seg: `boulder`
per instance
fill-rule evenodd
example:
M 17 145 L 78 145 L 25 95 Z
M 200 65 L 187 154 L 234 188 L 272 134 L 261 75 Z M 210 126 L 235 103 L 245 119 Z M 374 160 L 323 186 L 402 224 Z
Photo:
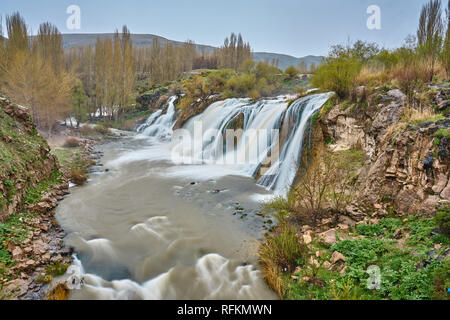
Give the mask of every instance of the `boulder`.
M 331 229 L 327 231 L 320 234 L 319 235 L 320 239 L 325 243 L 331 245 L 335 244 L 336 242 L 336 233 L 335 229 Z
M 333 264 L 335 264 L 342 261 L 343 262 L 347 261 L 346 260 L 346 257 L 342 254 L 336 251 L 332 254 L 330 261 Z
M 303 242 L 307 245 L 312 243 L 312 237 L 306 234 L 304 234 L 303 237 Z
M 340 223 L 342 224 L 338 224 L 338 227 L 339 229 L 344 231 L 348 231 L 350 227 L 348 226 L 350 225 L 344 224 Z

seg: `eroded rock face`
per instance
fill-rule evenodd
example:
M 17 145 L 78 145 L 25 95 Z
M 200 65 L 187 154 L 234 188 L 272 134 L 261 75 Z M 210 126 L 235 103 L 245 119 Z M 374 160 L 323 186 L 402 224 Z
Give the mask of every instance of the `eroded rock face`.
M 387 95 L 381 95 L 380 97 L 384 104 L 380 104 L 380 111 L 376 115 L 372 123 L 370 131 L 370 135 L 374 137 L 379 142 L 384 136 L 388 128 L 395 123 L 399 122 L 406 101 L 406 97 L 400 90 L 396 89 L 388 92 Z
M 450 158 L 446 156 L 440 158 L 435 155 L 440 146 L 435 145 L 433 135 L 439 128 L 450 128 L 450 121 L 443 120 L 421 128 L 409 127 L 386 140 L 377 147 L 377 156 L 373 158 L 365 174 L 360 179 L 363 189 L 359 200 L 366 204 L 382 202 L 390 202 L 399 213 L 406 214 L 413 214 L 432 215 L 436 210 L 436 206 L 450 200 L 445 190 L 449 184 L 449 174 Z M 447 144 L 445 149 L 447 155 L 450 150 Z
M 360 187 L 357 195 L 357 201 L 348 214 L 352 216 L 359 214 L 359 218 L 365 213 L 378 213 L 386 215 L 386 209 L 389 208 L 402 215 L 416 214 L 427 215 L 433 215 L 436 211 L 436 207 L 446 202 L 450 202 L 449 170 L 450 164 L 450 145 L 447 138 L 440 139 L 439 146 L 433 136 L 440 129 L 446 129 L 450 127 L 450 119 L 446 119 L 403 128 L 398 128 L 393 132 L 389 132 L 391 126 L 398 122 L 402 114 L 406 99 L 405 95 L 398 90 L 391 90 L 387 94 L 373 96 L 368 99 L 368 106 L 363 110 L 356 112 L 350 108 L 344 109 L 339 105 L 333 108 L 322 121 L 322 129 L 325 137 L 330 137 L 334 142 L 333 148 L 337 151 L 355 148 L 362 148 L 366 153 L 368 158 L 359 178 Z M 441 96 L 439 102 L 444 103 Z
M 377 144 L 392 124 L 398 122 L 405 106 L 406 97 L 400 90 L 391 90 L 385 95 L 376 95 L 371 97 L 368 101 L 377 101 L 380 103 L 369 103 L 368 107 L 364 110 L 356 110 L 351 107 L 344 108 L 341 104 L 331 110 L 322 121 L 323 123 L 322 127 L 325 135 L 334 141 L 332 148 L 336 151 L 348 150 L 356 147 L 364 149 L 369 157 L 373 156 Z
M 339 107 L 335 107 L 330 111 L 325 120 L 327 133 L 335 142 L 333 149 L 336 151 L 348 150 L 357 145 L 365 145 L 365 136 L 364 127 L 360 125 L 360 121 L 352 116 L 349 109 L 344 110 Z

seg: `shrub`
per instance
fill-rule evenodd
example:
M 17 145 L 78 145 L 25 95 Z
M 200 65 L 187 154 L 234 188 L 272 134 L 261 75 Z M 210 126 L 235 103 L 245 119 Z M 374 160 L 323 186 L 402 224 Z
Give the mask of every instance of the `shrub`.
M 448 288 L 450 288 L 450 259 L 446 259 L 441 267 L 435 269 L 433 273 L 433 287 L 432 298 L 436 300 L 448 300 L 449 297 Z
M 316 225 L 317 219 L 327 210 L 333 212 L 337 221 L 338 216 L 352 200 L 356 183 L 354 183 L 355 177 L 355 170 L 361 166 L 365 160 L 365 156 L 364 152 L 357 150 L 350 150 L 338 153 L 331 152 L 327 147 L 322 150 L 318 150 L 316 155 L 311 160 L 308 167 L 301 169 L 301 178 L 299 184 L 293 189 L 296 199 L 295 212 L 299 218 L 310 217 L 312 225 Z M 331 210 L 326 209 L 326 204 L 331 205 Z
M 100 134 L 105 135 L 111 134 L 111 133 L 109 129 L 106 125 L 97 125 L 94 127 L 94 131 Z
M 261 96 L 259 92 L 257 91 L 259 90 L 254 89 L 249 92 L 249 97 L 253 100 L 255 101 L 261 98 Z
M 354 84 L 355 80 L 358 75 L 361 68 L 361 63 L 354 58 L 344 57 L 339 57 L 337 58 L 329 58 L 326 63 L 320 66 L 311 80 L 313 86 L 329 91 L 334 91 L 341 100 L 349 96 L 350 90 Z
M 69 174 L 70 178 L 70 181 L 77 185 L 81 185 L 87 181 L 88 177 L 84 169 L 78 168 L 79 167 L 75 167 L 71 169 Z
M 64 144 L 64 147 L 69 148 L 75 148 L 80 146 L 81 141 L 79 139 L 72 137 L 67 139 Z
M 250 91 L 255 87 L 256 83 L 256 77 L 252 74 L 242 74 L 232 78 L 227 81 L 225 88 L 225 97 L 243 97 L 247 96 Z
M 358 225 L 356 228 L 359 234 L 362 235 L 369 237 L 381 235 L 384 233 L 382 226 L 378 225 L 374 225 L 360 224 L 362 225 Z
M 261 96 L 265 96 L 269 95 L 275 90 L 275 86 L 268 83 L 267 79 L 263 78 L 261 79 L 259 79 L 256 85 L 256 88 L 255 88 L 259 93 Z
M 448 237 L 450 237 L 450 206 L 445 206 L 439 209 L 437 214 L 435 217 L 435 221 L 441 232 Z
M 355 84 L 361 86 L 372 87 L 381 86 L 389 81 L 389 75 L 383 67 L 364 66 L 360 71 L 355 80 Z
M 298 265 L 302 264 L 306 261 L 307 247 L 297 235 L 294 227 L 285 225 L 281 225 L 277 231 L 267 236 L 265 242 L 260 251 L 260 255 L 262 262 L 267 264 L 267 261 L 271 261 L 285 271 L 289 272 L 293 272 Z
M 415 91 L 419 89 L 423 84 L 426 80 L 424 76 L 425 72 L 423 63 L 418 59 L 413 57 L 395 66 L 392 71 L 392 75 L 397 82 L 399 87 L 405 94 L 408 98 L 411 102 Z
M 254 70 L 254 74 L 258 80 L 264 78 L 270 83 L 272 84 L 276 82 L 276 75 L 280 73 L 280 72 L 277 68 L 273 66 L 269 66 L 269 65 L 262 62 L 258 62 Z
M 93 129 L 89 126 L 87 125 L 82 126 L 79 130 L 79 131 L 83 136 L 87 136 L 94 135 L 95 133 Z
M 286 76 L 287 74 L 288 79 L 292 79 L 296 77 L 299 73 L 299 71 L 293 66 L 288 67 L 285 71 Z

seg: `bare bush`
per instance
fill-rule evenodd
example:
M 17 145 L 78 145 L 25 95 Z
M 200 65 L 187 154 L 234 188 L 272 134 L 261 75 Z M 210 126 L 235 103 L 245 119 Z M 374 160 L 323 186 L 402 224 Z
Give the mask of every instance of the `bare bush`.
M 81 145 L 81 141 L 78 138 L 72 137 L 66 140 L 64 144 L 64 147 L 69 148 L 76 148 L 80 146 Z

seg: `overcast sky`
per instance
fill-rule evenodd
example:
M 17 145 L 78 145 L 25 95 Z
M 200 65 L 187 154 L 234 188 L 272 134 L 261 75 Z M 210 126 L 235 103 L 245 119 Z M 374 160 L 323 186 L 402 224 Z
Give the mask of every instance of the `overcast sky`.
M 414 34 L 418 24 L 420 8 L 428 0 L 235 0 L 75 0 L 0 0 L 0 15 L 10 14 L 16 11 L 20 12 L 35 33 L 39 24 L 48 21 L 54 23 L 62 33 L 109 33 L 126 24 L 133 33 L 149 33 L 180 41 L 191 39 L 197 43 L 217 46 L 223 43 L 223 39 L 232 32 L 241 32 L 245 40 L 250 42 L 254 50 L 289 54 L 294 56 L 317 55 L 326 55 L 330 45 L 360 39 L 377 42 L 382 45 L 391 48 L 400 45 L 408 34 Z M 371 30 L 367 29 L 367 8 L 371 5 L 378 5 L 381 10 L 381 30 Z M 78 5 L 81 10 L 81 30 L 68 30 L 66 22 L 69 16 L 66 12 L 69 5 Z

